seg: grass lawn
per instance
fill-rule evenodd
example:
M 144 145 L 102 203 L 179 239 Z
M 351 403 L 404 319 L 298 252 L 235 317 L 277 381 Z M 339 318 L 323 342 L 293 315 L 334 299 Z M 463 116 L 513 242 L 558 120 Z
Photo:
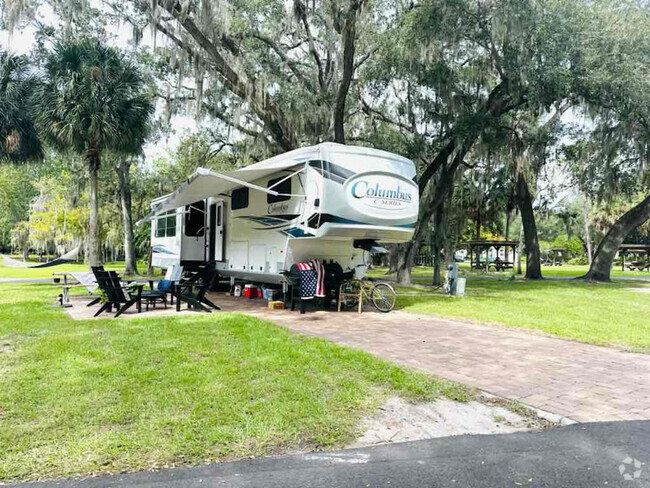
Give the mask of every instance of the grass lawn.
M 49 306 L 58 290 L 50 284 L 0 284 L 0 481 L 139 469 L 284 452 L 296 449 L 341 446 L 355 438 L 358 419 L 392 393 L 414 400 L 430 400 L 441 394 L 461 401 L 472 396 L 466 388 L 417 372 L 398 367 L 370 355 L 318 339 L 297 335 L 267 322 L 241 315 L 216 313 L 141 319 L 74 321 L 61 310 Z
M 584 265 L 565 265 L 561 266 L 542 266 L 542 273 L 544 277 L 563 277 L 570 278 L 583 276 L 588 270 L 588 266 Z M 650 282 L 650 272 L 646 271 L 621 271 L 620 266 L 614 266 L 611 272 L 612 279 L 616 280 L 617 278 L 634 279 L 646 280 Z M 512 270 L 505 272 L 490 271 L 489 273 L 475 270 L 470 271 L 469 263 L 460 263 L 460 271 L 463 276 L 491 276 L 504 278 L 508 278 L 514 274 Z M 413 281 L 418 282 L 431 283 L 433 271 L 431 267 L 417 266 L 412 269 L 412 275 Z M 371 272 L 371 276 L 380 277 L 385 275 L 385 268 L 377 268 Z M 524 274 L 525 272 L 525 262 L 522 266 Z
M 0 257 L 0 278 L 51 278 L 54 272 L 62 272 L 89 271 L 88 265 L 83 263 L 68 263 L 52 267 L 40 268 L 16 268 L 4 266 Z M 117 261 L 114 263 L 106 263 L 105 268 L 109 270 L 124 270 L 124 261 Z
M 466 297 L 448 297 L 441 292 L 424 286 L 398 287 L 398 308 L 409 312 L 431 314 L 443 317 L 470 319 L 485 323 L 496 323 L 510 326 L 535 329 L 559 336 L 601 345 L 630 347 L 645 352 L 650 352 L 650 283 L 623 281 L 604 284 L 569 280 L 549 280 L 541 281 L 469 279 L 466 284 Z M 417 268 L 413 276 L 429 277 L 431 269 Z M 374 270 L 373 275 L 382 277 L 382 270 Z

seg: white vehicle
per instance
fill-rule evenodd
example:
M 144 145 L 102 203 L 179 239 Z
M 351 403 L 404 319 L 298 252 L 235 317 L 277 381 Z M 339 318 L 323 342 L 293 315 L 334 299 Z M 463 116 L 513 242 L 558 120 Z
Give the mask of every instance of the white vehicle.
M 282 272 L 288 271 L 293 263 L 315 259 L 338 263 L 344 271 L 354 270 L 358 278 L 365 275 L 366 252 L 381 250 L 377 243 L 396 243 L 410 241 L 418 215 L 418 187 L 414 182 L 416 171 L 413 162 L 401 156 L 378 150 L 323 142 L 316 146 L 301 148 L 231 172 L 219 173 L 199 167 L 175 192 L 152 201 L 152 212 L 148 218 L 152 220 L 152 265 L 165 268 L 173 264 L 189 265 L 214 261 L 221 276 L 263 283 L 283 283 Z

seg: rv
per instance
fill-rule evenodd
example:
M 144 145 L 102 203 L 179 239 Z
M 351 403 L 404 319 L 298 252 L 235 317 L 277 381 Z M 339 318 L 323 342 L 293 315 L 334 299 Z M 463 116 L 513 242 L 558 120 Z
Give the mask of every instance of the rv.
M 186 266 L 215 261 L 220 276 L 229 277 L 231 282 L 242 280 L 263 283 L 283 283 L 283 272 L 288 272 L 292 264 L 313 259 L 338 263 L 344 271 L 354 271 L 357 277 L 363 277 L 369 252 L 382 250 L 380 244 L 405 242 L 411 239 L 418 216 L 418 187 L 414 182 L 416 171 L 413 162 L 401 156 L 374 149 L 329 143 L 323 143 L 315 146 L 298 149 L 234 171 L 221 173 L 199 167 L 175 192 L 153 200 L 151 208 L 152 265 L 165 268 L 176 263 Z

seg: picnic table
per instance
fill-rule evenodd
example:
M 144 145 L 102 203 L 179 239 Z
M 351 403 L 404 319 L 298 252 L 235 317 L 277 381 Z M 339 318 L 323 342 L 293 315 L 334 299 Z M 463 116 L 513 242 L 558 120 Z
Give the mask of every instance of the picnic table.
M 71 307 L 69 291 L 73 288 L 84 288 L 88 289 L 89 293 L 93 293 L 97 286 L 93 278 L 87 281 L 83 279 L 82 275 L 88 275 L 88 273 L 78 272 L 53 272 L 52 275 L 54 284 L 60 286 L 62 290 L 60 297 L 59 306 L 66 307 Z M 62 279 L 64 283 L 60 283 Z
M 639 261 L 635 261 L 627 264 L 627 268 L 631 271 L 636 271 L 634 270 L 641 271 L 650 270 L 650 262 Z
M 483 269 L 487 272 L 491 267 L 499 271 L 501 271 L 514 268 L 514 262 L 510 260 L 510 256 L 515 257 L 518 244 L 516 241 L 482 240 L 473 240 L 468 242 L 469 248 L 469 260 L 471 269 Z M 491 261 L 488 258 L 491 249 L 493 249 L 497 257 Z M 499 258 L 502 250 L 506 259 Z M 486 260 L 481 260 L 481 255 L 485 253 Z
M 569 254 L 566 248 L 559 247 L 550 249 L 546 257 L 542 259 L 542 264 L 549 266 L 563 266 L 564 262 L 564 258 Z
M 70 290 L 76 288 L 86 288 L 91 295 L 96 289 L 97 285 L 94 276 L 91 272 L 81 272 L 53 272 L 52 275 L 54 284 L 61 287 L 62 290 L 59 301 L 59 306 L 66 307 L 70 307 Z M 155 286 L 155 282 L 161 278 L 147 277 L 141 277 L 135 278 L 124 279 L 125 283 L 148 284 L 153 291 Z M 99 302 L 100 298 L 98 297 L 88 305 L 93 305 Z
M 631 271 L 637 270 L 641 271 L 650 270 L 650 250 L 650 244 L 621 244 L 618 249 L 619 255 L 621 258 L 621 271 L 625 271 L 626 267 Z M 632 259 L 637 259 L 626 264 L 626 258 L 628 256 Z M 641 261 L 641 258 L 645 255 L 645 261 Z
M 489 262 L 489 267 L 493 267 L 496 271 L 500 272 L 509 269 L 513 269 L 514 267 L 514 262 L 505 260 L 497 259 L 496 259 L 490 263 Z

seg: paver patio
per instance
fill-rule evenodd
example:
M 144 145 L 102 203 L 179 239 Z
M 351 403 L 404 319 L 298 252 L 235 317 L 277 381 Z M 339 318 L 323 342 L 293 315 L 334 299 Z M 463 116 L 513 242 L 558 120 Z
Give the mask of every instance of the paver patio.
M 263 317 L 301 333 L 323 337 L 332 341 L 361 349 L 385 358 L 510 399 L 581 422 L 593 421 L 650 419 L 650 355 L 629 352 L 556 338 L 532 332 L 490 325 L 483 325 L 394 311 L 389 314 L 365 313 L 361 315 L 352 312 L 340 313 L 319 311 L 306 313 L 268 311 L 251 304 L 246 312 Z M 216 297 L 224 303 L 223 297 Z
M 302 316 L 298 312 L 266 310 L 266 301 L 227 297 L 221 292 L 211 296 L 226 312 L 243 312 L 267 319 L 297 332 L 321 337 L 370 352 L 384 358 L 429 372 L 437 376 L 460 382 L 499 396 L 516 400 L 531 406 L 581 422 L 594 421 L 650 419 L 650 355 L 641 354 L 595 346 L 516 329 L 450 320 L 395 311 L 388 314 L 372 313 L 310 311 Z M 77 306 L 68 311 L 76 318 L 86 318 L 95 310 Z M 140 316 L 133 313 L 125 315 Z

